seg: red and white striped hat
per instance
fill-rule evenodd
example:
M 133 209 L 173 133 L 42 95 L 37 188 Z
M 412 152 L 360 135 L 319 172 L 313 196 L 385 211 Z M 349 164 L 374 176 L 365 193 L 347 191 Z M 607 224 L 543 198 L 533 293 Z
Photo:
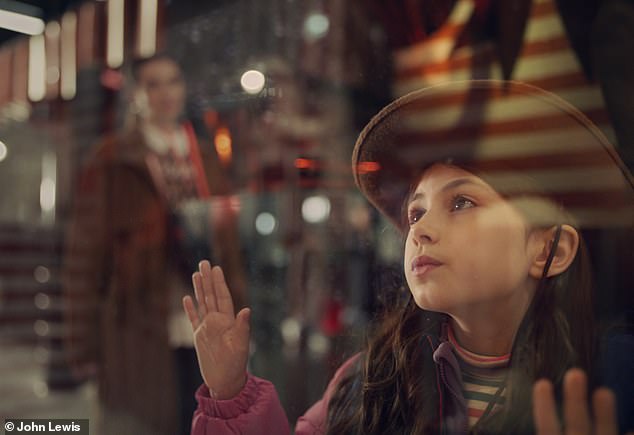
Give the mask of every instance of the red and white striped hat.
M 634 179 L 613 146 L 597 127 L 577 109 L 557 96 L 534 86 L 518 82 L 494 80 L 469 80 L 441 84 L 412 92 L 394 101 L 376 114 L 359 135 L 352 156 L 353 174 L 358 187 L 373 205 L 403 230 L 402 207 L 411 187 L 420 177 L 424 169 L 434 163 L 445 162 L 464 167 L 482 178 L 507 198 L 545 198 L 563 208 L 578 228 L 599 228 L 632 227 L 634 223 Z M 535 214 L 543 210 L 537 206 Z

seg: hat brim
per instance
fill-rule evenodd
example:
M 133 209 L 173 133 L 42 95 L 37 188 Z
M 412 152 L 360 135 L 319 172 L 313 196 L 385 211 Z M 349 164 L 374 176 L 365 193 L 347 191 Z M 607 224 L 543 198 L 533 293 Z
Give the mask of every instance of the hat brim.
M 352 156 L 353 175 L 357 186 L 370 202 L 400 229 L 404 229 L 402 209 L 411 187 L 419 180 L 424 170 L 435 163 L 449 163 L 466 168 L 480 176 L 504 196 L 544 196 L 563 207 L 578 227 L 595 228 L 632 226 L 634 219 L 634 182 L 629 171 L 610 142 L 593 122 L 574 107 L 555 95 L 534 86 L 519 82 L 494 80 L 469 80 L 447 83 L 418 90 L 401 97 L 384 108 L 367 124 L 358 137 Z

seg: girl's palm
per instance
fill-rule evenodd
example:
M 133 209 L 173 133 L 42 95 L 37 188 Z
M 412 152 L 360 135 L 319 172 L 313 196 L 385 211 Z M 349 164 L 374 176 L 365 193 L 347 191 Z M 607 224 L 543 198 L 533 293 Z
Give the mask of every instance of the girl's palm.
M 193 281 L 198 310 L 196 310 L 192 297 L 186 296 L 183 300 L 183 305 L 193 328 L 195 346 L 202 376 L 212 395 L 218 399 L 230 399 L 238 394 L 246 382 L 246 369 L 249 347 L 249 309 L 245 308 L 235 315 L 231 296 L 220 267 L 211 267 L 208 261 L 202 261 L 199 266 L 199 271 L 193 274 Z

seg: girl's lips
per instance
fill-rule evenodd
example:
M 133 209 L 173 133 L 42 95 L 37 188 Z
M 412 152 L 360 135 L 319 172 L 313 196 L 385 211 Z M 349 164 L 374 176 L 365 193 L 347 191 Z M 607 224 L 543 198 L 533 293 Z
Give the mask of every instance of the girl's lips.
M 412 262 L 411 269 L 415 277 L 421 277 L 425 275 L 434 269 L 442 265 L 440 261 L 428 256 L 420 256 L 415 258 Z

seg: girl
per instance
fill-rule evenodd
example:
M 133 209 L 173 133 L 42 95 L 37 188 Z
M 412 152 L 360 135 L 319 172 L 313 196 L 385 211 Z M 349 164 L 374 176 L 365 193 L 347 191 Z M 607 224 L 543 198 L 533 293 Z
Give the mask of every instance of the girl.
M 580 229 L 618 227 L 632 229 L 633 179 L 607 140 L 585 116 L 552 94 L 522 83 L 494 81 L 465 81 L 445 84 L 413 92 L 388 105 L 362 130 L 352 155 L 355 182 L 370 202 L 396 225 L 405 237 L 403 268 L 408 288 L 407 298 L 394 297 L 394 306 L 383 318 L 364 352 L 348 360 L 336 373 L 322 398 L 297 423 L 295 434 L 510 433 L 558 434 L 560 427 L 555 397 L 563 396 L 563 423 L 567 434 L 616 434 L 615 398 L 609 390 L 601 388 L 594 393 L 591 413 L 586 405 L 586 373 L 593 377 L 593 333 L 589 264 Z M 221 269 L 203 261 L 193 278 L 198 310 L 190 297 L 182 300 L 192 325 L 204 385 L 196 392 L 199 406 L 194 416 L 192 433 L 286 434 L 290 431 L 272 384 L 246 372 L 250 309 L 243 309 L 234 317 L 233 305 Z M 593 173 L 602 175 L 598 181 L 590 178 Z

